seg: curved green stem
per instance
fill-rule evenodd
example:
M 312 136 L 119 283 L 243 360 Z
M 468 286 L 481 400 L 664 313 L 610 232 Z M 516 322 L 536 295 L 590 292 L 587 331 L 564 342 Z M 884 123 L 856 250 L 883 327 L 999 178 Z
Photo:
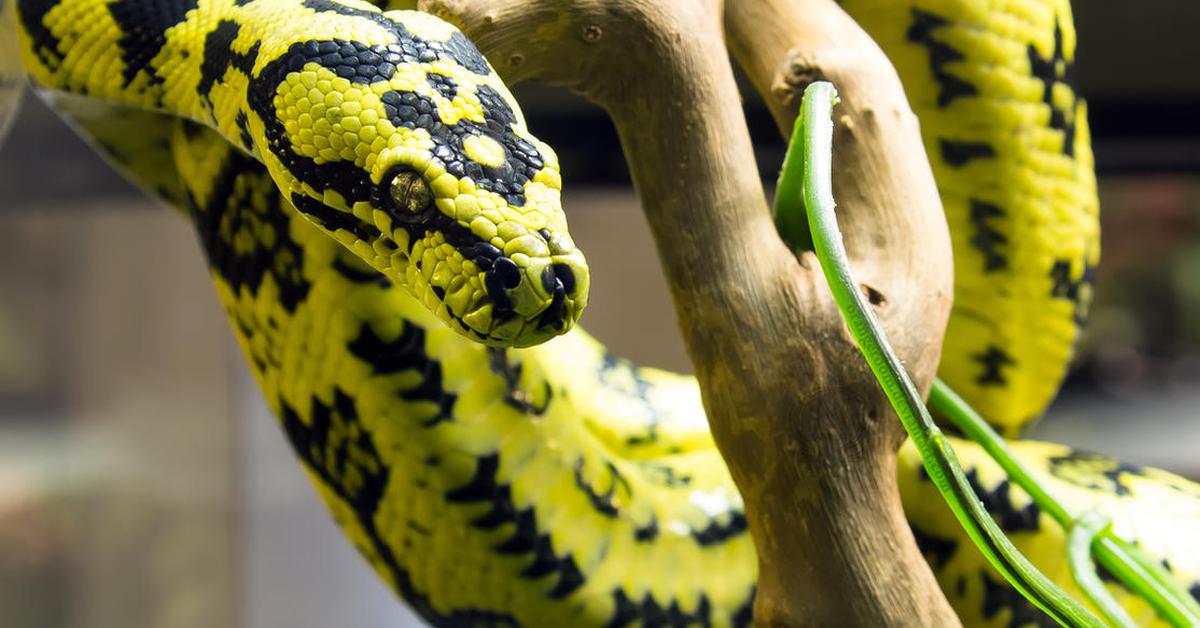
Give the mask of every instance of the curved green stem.
M 1067 545 L 1069 566 L 1076 583 L 1092 603 L 1112 625 L 1122 627 L 1137 626 L 1133 620 L 1107 590 L 1097 574 L 1092 558 L 1092 547 L 1099 534 L 1111 527 L 1111 520 L 1096 511 L 1086 511 L 1074 522 L 1069 531 Z
M 1177 584 L 1161 566 L 1131 544 L 1118 537 L 1108 529 L 1100 532 L 1092 548 L 1096 560 L 1128 588 L 1148 602 L 1165 621 L 1177 627 L 1200 626 L 1200 606 L 1190 594 Z M 1038 507 L 1052 517 L 1066 530 L 1070 530 L 1077 517 L 1040 485 L 1023 464 L 1016 458 L 1003 439 L 986 421 L 940 379 L 935 379 L 929 398 L 929 407 L 982 447 L 1014 483 L 1027 493 Z
M 802 132 L 799 116 L 794 132 L 786 152 L 780 174 L 777 181 L 773 206 L 774 220 L 778 232 L 792 252 L 813 251 L 813 243 L 806 214 L 802 205 L 805 165 L 806 157 L 809 153 L 806 136 Z
M 794 135 L 803 137 L 804 163 L 803 198 L 815 251 L 834 297 L 856 342 L 919 452 L 929 476 L 975 544 L 1006 579 L 1029 600 L 1061 624 L 1072 626 L 1103 626 L 1099 620 L 1042 574 L 1016 549 L 994 522 L 970 487 L 946 438 L 930 417 L 923 400 L 888 343 L 880 325 L 859 290 L 852 274 L 836 221 L 831 186 L 832 123 L 831 110 L 837 99 L 833 85 L 817 81 L 806 88 Z

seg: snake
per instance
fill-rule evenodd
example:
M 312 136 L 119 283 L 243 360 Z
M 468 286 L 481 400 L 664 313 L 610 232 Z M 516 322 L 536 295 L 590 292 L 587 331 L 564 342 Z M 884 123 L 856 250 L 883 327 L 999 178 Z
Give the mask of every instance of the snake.
M 742 501 L 711 438 L 696 379 L 620 359 L 576 324 L 588 298 L 589 267 L 566 227 L 559 162 L 552 148 L 531 135 L 517 102 L 491 64 L 457 28 L 400 0 L 378 6 L 359 0 L 11 0 L 23 64 L 41 96 L 121 172 L 190 221 L 209 264 L 215 290 L 256 382 L 315 489 L 348 540 L 395 593 L 432 625 L 751 625 L 757 564 Z M 1098 210 L 1085 104 L 1074 88 L 1075 32 L 1066 0 L 845 0 L 841 4 L 885 50 L 903 79 L 941 194 L 955 249 L 955 300 L 938 374 L 1010 437 L 1033 422 L 1055 395 L 1087 312 L 1099 250 Z M 1073 510 L 1097 512 L 1200 597 L 1200 486 L 1175 475 L 1052 443 L 1017 440 L 1010 447 L 1035 477 Z M 1050 625 L 1050 620 L 1006 583 L 976 550 L 942 501 L 910 444 L 896 463 L 901 495 L 913 535 L 964 626 Z M 1041 571 L 1078 599 L 1062 530 L 972 442 L 950 437 L 972 489 L 996 522 Z M 1148 626 L 1158 621 L 1151 607 L 1109 578 L 1104 583 L 1131 618 Z

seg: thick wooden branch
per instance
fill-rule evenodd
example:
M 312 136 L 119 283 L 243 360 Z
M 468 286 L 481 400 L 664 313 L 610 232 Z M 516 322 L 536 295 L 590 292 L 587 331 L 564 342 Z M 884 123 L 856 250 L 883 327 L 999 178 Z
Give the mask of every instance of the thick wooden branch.
M 724 17 L 730 49 L 766 101 L 782 132 L 789 136 L 803 88 L 815 80 L 829 80 L 837 86 L 843 101 L 835 111 L 834 190 L 841 225 L 858 279 L 878 293 L 882 318 L 892 341 L 919 386 L 926 391 L 940 356 L 941 339 L 952 296 L 952 264 L 948 235 L 934 181 L 925 156 L 915 115 L 910 111 L 899 78 L 881 50 L 832 0 L 730 0 Z M 913 569 L 905 586 L 914 587 L 910 595 L 874 583 L 866 597 L 894 607 L 889 621 L 944 625 L 956 621 L 927 577 Z M 770 588 L 791 586 L 789 569 L 781 564 L 776 575 L 764 560 L 760 586 L 765 596 L 759 605 L 761 615 L 789 621 L 804 604 L 776 609 L 763 608 L 767 603 L 795 604 L 794 596 Z M 912 543 L 901 542 L 894 560 L 911 561 Z M 772 520 L 779 534 L 787 534 L 788 521 L 782 516 Z M 879 486 L 891 500 L 894 483 Z M 889 506 L 889 516 L 900 514 Z M 888 422 L 897 420 L 886 412 Z
M 904 433 L 849 336 L 812 255 L 797 259 L 777 237 L 758 175 L 724 41 L 724 25 L 738 59 L 768 96 L 781 127 L 788 128 L 806 77 L 832 78 L 844 95 L 835 138 L 835 190 L 849 248 L 860 278 L 877 296 L 880 315 L 917 382 L 927 388 L 935 369 L 951 297 L 951 265 L 948 235 L 913 116 L 889 64 L 871 41 L 829 0 L 706 0 L 424 0 L 421 7 L 459 24 L 509 80 L 536 79 L 567 86 L 605 107 L 615 122 L 663 264 L 715 438 L 746 501 L 747 515 L 760 557 L 760 581 L 755 613 L 759 625 L 952 625 L 956 620 L 918 551 L 902 515 L 893 460 Z

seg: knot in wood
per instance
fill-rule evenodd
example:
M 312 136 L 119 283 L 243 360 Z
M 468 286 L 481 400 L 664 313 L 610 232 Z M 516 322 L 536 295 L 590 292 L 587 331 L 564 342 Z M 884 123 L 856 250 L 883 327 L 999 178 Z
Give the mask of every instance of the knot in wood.
M 827 80 L 825 74 L 819 66 L 819 59 L 812 51 L 793 48 L 787 52 L 775 75 L 771 88 L 772 95 L 783 105 L 798 105 L 804 90 L 810 84 L 819 80 Z
M 581 35 L 582 39 L 587 43 L 596 43 L 603 37 L 603 29 L 598 25 L 592 24 L 587 26 L 582 30 Z

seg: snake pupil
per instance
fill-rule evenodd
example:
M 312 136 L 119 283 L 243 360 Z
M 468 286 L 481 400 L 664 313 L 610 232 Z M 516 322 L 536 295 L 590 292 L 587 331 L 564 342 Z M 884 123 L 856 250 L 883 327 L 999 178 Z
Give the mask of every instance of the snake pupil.
M 389 195 L 395 209 L 404 214 L 419 214 L 425 212 L 433 202 L 433 194 L 422 177 L 413 171 L 403 170 L 393 176 L 389 185 Z

